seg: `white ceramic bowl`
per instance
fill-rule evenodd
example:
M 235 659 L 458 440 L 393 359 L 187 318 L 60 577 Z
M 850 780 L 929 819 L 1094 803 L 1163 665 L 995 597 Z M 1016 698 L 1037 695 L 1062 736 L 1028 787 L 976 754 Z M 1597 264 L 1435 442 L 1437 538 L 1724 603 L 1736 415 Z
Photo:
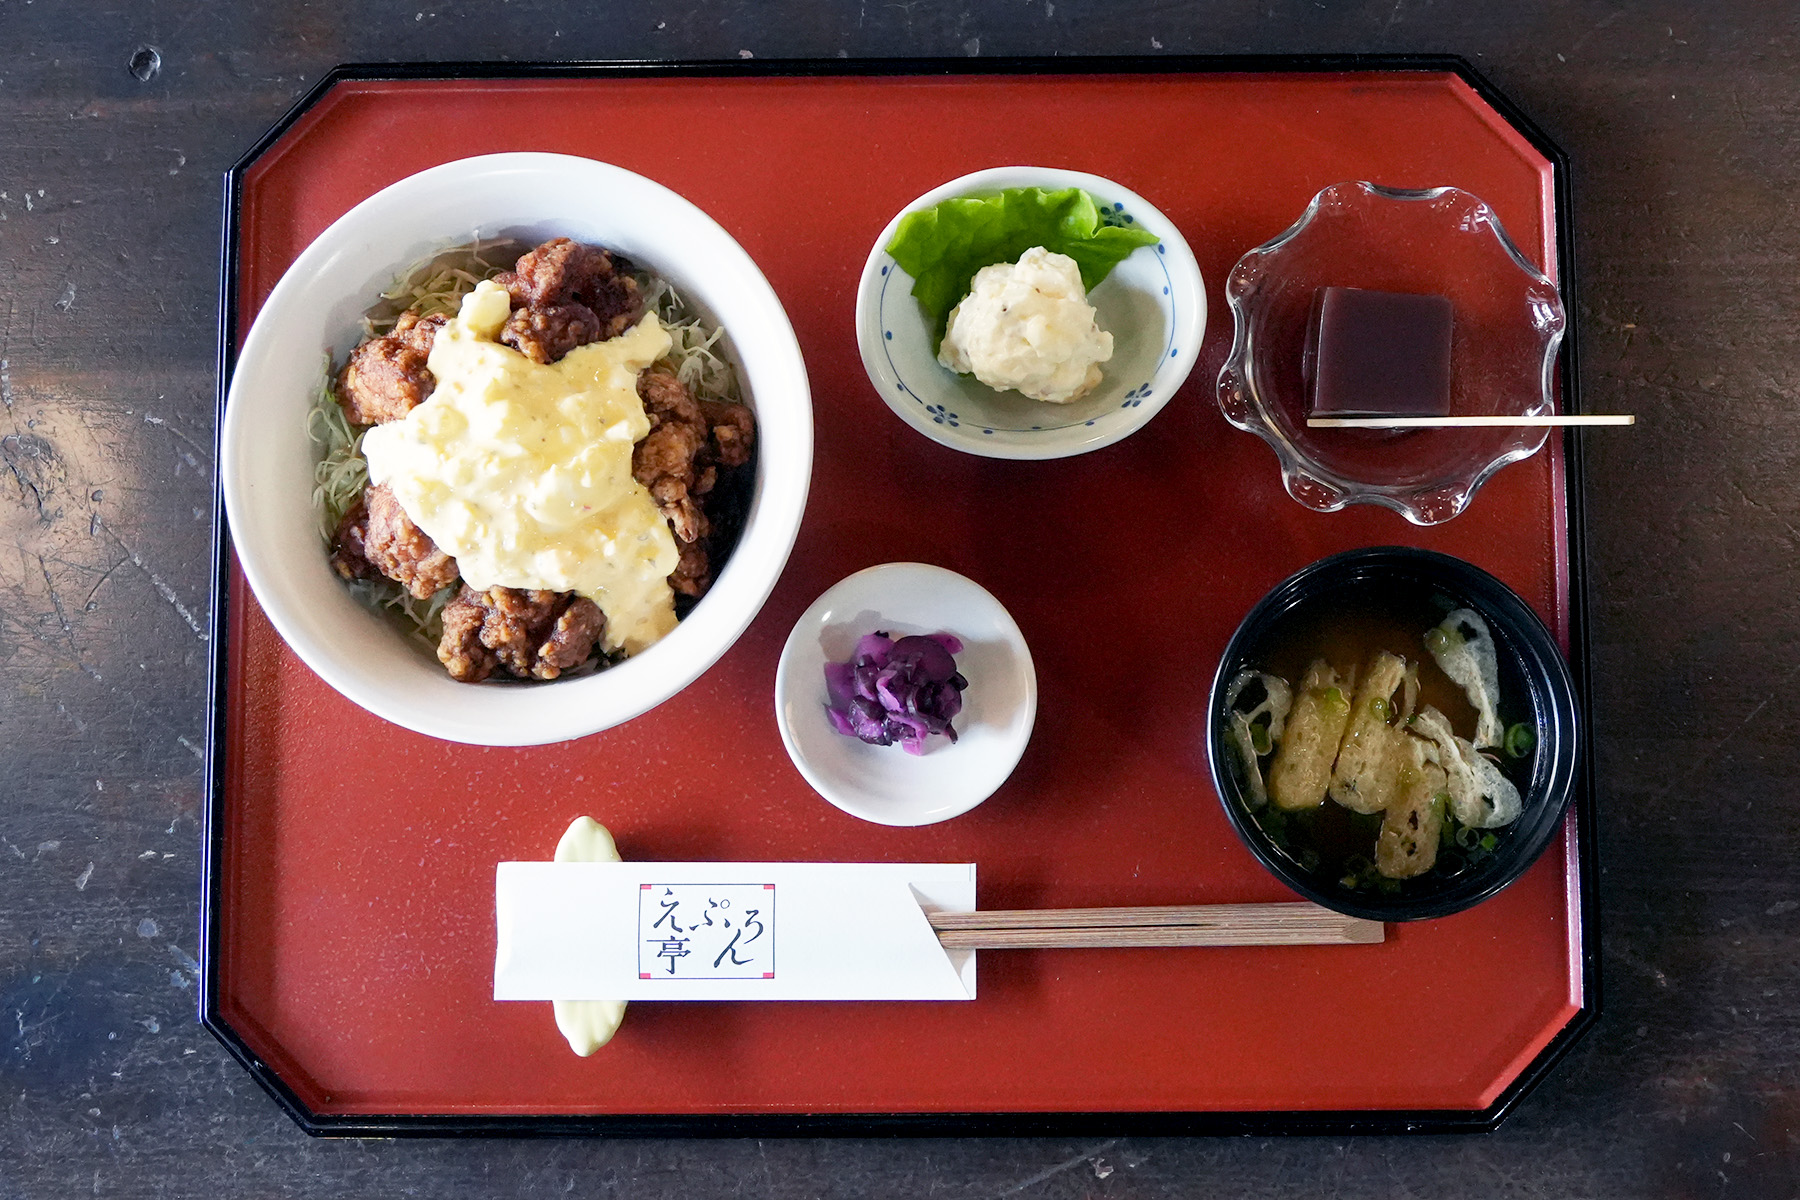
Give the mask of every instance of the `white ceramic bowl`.
M 935 441 L 968 453 L 1007 459 L 1051 459 L 1089 452 L 1117 442 L 1144 425 L 1175 394 L 1197 362 L 1206 321 L 1206 297 L 1197 263 L 1181 232 L 1149 202 L 1108 179 L 1072 171 L 1032 167 L 1003 167 L 972 173 L 931 190 L 897 213 L 874 243 L 859 284 L 856 317 L 859 346 L 867 374 L 887 404 L 903 420 Z M 1030 400 L 1015 392 L 999 392 L 939 365 L 932 350 L 929 326 L 911 292 L 912 280 L 885 251 L 903 215 L 956 197 L 990 195 L 1012 187 L 1085 189 L 1105 209 L 1158 236 L 1158 245 L 1140 248 L 1119 264 L 1089 297 L 1101 328 L 1114 335 L 1114 357 L 1102 367 L 1104 382 L 1091 394 L 1066 406 Z
M 964 814 L 988 797 L 1012 774 L 1029 740 L 1038 704 L 1035 668 L 1021 631 L 999 601 L 972 580 L 941 567 L 916 563 L 892 563 L 865 569 L 840 581 L 815 601 L 797 623 L 784 648 L 777 671 L 775 696 L 778 727 L 789 754 L 806 781 L 833 805 L 859 818 L 890 826 L 921 826 Z M 914 756 L 898 746 L 873 746 L 835 731 L 826 716 L 825 663 L 849 660 L 858 638 L 880 630 L 902 635 L 950 632 L 965 644 L 956 664 L 968 682 L 962 710 L 953 722 L 959 740 L 931 736 L 924 754 Z
M 444 740 L 487 745 L 532 745 L 575 738 L 619 724 L 666 700 L 706 670 L 735 642 L 765 601 L 792 548 L 810 483 L 813 437 L 810 391 L 798 344 L 783 308 L 761 272 L 738 244 L 697 207 L 655 182 L 614 166 L 571 156 L 516 152 L 455 161 L 404 179 L 357 205 L 316 238 L 277 284 L 249 331 L 233 372 L 221 433 L 221 486 L 234 549 L 263 610 L 299 658 L 344 696 L 389 721 Z M 671 635 L 625 663 L 592 676 L 545 683 L 458 683 L 390 623 L 354 599 L 329 566 L 310 499 L 314 456 L 304 425 L 326 350 L 340 362 L 356 342 L 359 317 L 398 274 L 422 257 L 478 238 L 512 237 L 533 244 L 556 234 L 607 246 L 672 282 L 727 331 L 760 432 L 754 497 L 739 544 L 707 595 Z

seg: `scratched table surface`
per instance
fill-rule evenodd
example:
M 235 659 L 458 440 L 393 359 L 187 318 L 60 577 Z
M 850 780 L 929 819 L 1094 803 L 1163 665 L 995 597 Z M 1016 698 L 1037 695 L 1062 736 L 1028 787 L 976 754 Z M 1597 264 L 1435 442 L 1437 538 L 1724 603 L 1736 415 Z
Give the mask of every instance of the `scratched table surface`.
M 1067 0 L 974 4 L 689 0 L 611 5 L 525 0 L 458 13 L 395 3 L 240 6 L 0 0 L 0 891 L 0 1197 L 608 1194 L 635 1197 L 1513 1196 L 1800 1196 L 1800 704 L 1800 364 L 1792 332 L 1800 300 L 1800 19 L 1789 5 L 1573 2 L 1194 5 Z M 771 1140 L 317 1141 L 306 1138 L 195 1023 L 201 748 L 205 722 L 219 175 L 332 64 L 385 59 L 676 59 L 1407 51 L 1463 54 L 1566 149 L 1573 161 L 1583 394 L 1589 410 L 1637 412 L 1636 429 L 1594 433 L 1587 449 L 1604 1017 L 1497 1133 L 1436 1138 Z M 1246 1037 L 1279 1036 L 1278 1014 L 1246 1014 Z

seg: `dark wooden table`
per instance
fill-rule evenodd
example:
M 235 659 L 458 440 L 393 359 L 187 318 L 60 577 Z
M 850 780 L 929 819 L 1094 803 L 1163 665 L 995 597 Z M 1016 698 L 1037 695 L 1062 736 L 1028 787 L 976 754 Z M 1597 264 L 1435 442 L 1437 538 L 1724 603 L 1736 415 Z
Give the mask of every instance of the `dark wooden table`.
M 638 1196 L 1794 1196 L 1800 1193 L 1800 711 L 1800 368 L 1790 319 L 1800 300 L 1800 22 L 1780 5 L 1724 0 L 1701 9 L 1673 3 L 1372 4 L 1115 5 L 1092 0 L 974 5 L 726 0 L 600 6 L 521 0 L 467 14 L 412 4 L 245 6 L 91 6 L 51 0 L 0 0 L 0 850 L 0 1197 L 606 1194 Z M 1638 428 L 1589 438 L 1587 466 L 1605 1011 L 1601 1022 L 1496 1134 L 1442 1138 L 322 1142 L 304 1137 L 194 1021 L 200 786 L 206 672 L 220 173 L 330 66 L 342 61 L 1297 52 L 1445 51 L 1465 55 L 1567 150 L 1573 161 L 1586 406 L 1640 414 Z

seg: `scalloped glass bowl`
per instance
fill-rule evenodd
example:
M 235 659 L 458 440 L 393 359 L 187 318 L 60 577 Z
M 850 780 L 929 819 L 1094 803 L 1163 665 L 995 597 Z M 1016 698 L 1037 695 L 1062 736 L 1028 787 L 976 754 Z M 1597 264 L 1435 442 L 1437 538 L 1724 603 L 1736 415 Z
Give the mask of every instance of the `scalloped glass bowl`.
M 1332 286 L 1447 296 L 1454 306 L 1451 415 L 1541 416 L 1554 412 L 1557 354 L 1567 319 L 1556 286 L 1518 251 L 1488 204 L 1461 189 L 1399 190 L 1347 181 L 1323 189 L 1285 233 L 1242 256 L 1228 277 L 1225 294 L 1234 319 L 1234 343 L 1218 381 L 1218 401 L 1229 422 L 1264 439 L 1276 451 L 1288 494 L 1309 508 L 1331 512 L 1353 503 L 1378 503 L 1421 525 L 1437 524 L 1461 513 L 1482 483 L 1499 468 L 1538 452 L 1549 435 L 1545 427 L 1402 430 L 1310 429 L 1306 426 L 1307 390 L 1304 361 L 1314 295 Z

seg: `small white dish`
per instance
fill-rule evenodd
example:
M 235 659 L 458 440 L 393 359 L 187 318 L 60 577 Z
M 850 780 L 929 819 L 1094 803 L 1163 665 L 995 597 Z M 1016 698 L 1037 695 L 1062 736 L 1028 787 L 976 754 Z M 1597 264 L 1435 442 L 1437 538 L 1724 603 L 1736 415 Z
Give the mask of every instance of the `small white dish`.
M 912 427 L 947 447 L 986 457 L 1037 460 L 1065 457 L 1100 449 L 1136 432 L 1170 400 L 1198 361 L 1206 320 L 1206 294 L 1194 255 L 1176 226 L 1142 197 L 1103 177 L 1063 170 L 1020 166 L 982 170 L 934 188 L 901 210 L 876 239 L 860 280 L 856 313 L 858 342 L 866 372 L 888 406 Z M 990 195 L 1015 187 L 1082 188 L 1095 198 L 1112 221 L 1134 224 L 1158 236 L 1158 245 L 1140 248 L 1119 264 L 1089 297 L 1101 328 L 1114 335 L 1114 357 L 1101 367 L 1105 378 L 1094 392 L 1071 404 L 1051 404 L 996 390 L 940 366 L 931 347 L 930 328 L 911 292 L 912 280 L 885 251 L 903 215 L 955 197 Z
M 801 617 L 784 646 L 774 687 L 779 734 L 799 772 L 823 798 L 849 814 L 887 826 L 917 826 L 941 822 L 971 810 L 998 789 L 1020 761 L 1035 722 L 1038 687 L 1032 658 L 1018 626 L 996 598 L 968 578 L 940 567 L 917 563 L 890 563 L 858 571 L 827 590 Z M 849 660 L 858 638 L 878 630 L 903 635 L 951 632 L 964 643 L 957 668 L 969 682 L 955 723 L 958 741 L 933 736 L 924 755 L 911 755 L 898 746 L 873 746 L 835 731 L 826 716 L 825 663 Z

